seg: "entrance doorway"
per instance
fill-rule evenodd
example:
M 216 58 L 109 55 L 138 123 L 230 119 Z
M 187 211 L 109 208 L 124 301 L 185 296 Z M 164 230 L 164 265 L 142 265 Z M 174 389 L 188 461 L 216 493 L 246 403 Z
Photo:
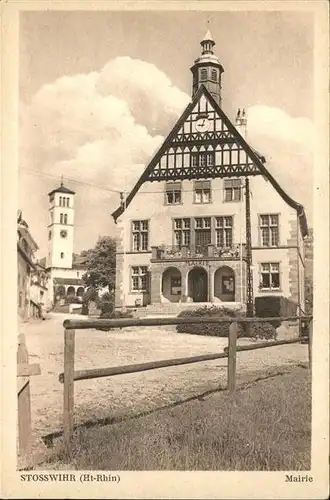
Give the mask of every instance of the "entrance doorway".
M 214 296 L 225 302 L 235 302 L 235 275 L 234 270 L 227 266 L 222 267 L 217 269 L 214 275 Z
M 188 279 L 188 291 L 189 295 L 193 300 L 193 302 L 208 302 L 208 278 L 206 270 L 202 268 L 194 268 L 189 272 Z

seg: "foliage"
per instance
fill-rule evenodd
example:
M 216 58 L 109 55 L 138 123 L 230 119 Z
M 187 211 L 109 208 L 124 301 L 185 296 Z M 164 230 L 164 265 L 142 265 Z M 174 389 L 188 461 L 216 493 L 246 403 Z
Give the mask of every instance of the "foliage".
M 282 296 L 264 295 L 266 296 L 255 297 L 255 311 L 257 317 L 288 317 L 297 315 L 297 304 L 293 301 L 286 297 Z M 274 327 L 277 328 L 281 325 L 281 320 L 275 320 L 271 322 Z
M 277 334 L 276 328 L 270 323 L 268 322 L 263 322 L 259 323 L 255 323 L 251 324 L 250 329 L 250 335 L 252 338 L 268 340 L 276 340 Z
M 113 308 L 114 308 L 113 302 L 107 301 L 103 301 L 101 304 L 101 317 L 103 317 L 102 315 L 107 313 L 110 314 L 113 312 Z
M 201 335 L 223 337 L 228 337 L 230 322 L 225 322 L 216 324 L 212 323 L 194 324 L 179 324 L 176 328 L 179 333 L 187 333 Z M 205 306 L 195 309 L 188 309 L 181 312 L 178 316 L 180 318 L 188 318 L 199 317 L 203 318 L 208 317 L 216 317 L 221 318 L 228 317 L 232 318 L 245 316 L 241 312 L 227 308 L 220 308 L 215 306 L 209 307 Z M 242 324 L 238 324 L 238 337 L 244 335 L 244 328 Z
M 82 299 L 78 297 L 73 295 L 70 295 L 66 297 L 66 303 L 69 304 L 82 304 Z
M 113 311 L 109 312 L 102 312 L 100 316 L 100 319 L 113 319 L 132 318 L 134 317 L 132 313 L 128 311 Z M 96 329 L 103 331 L 109 331 L 113 330 L 113 328 L 105 327 L 99 327 Z
M 82 297 L 82 314 L 84 315 L 88 315 L 89 311 L 89 302 L 94 300 L 97 304 L 98 298 L 98 293 L 97 289 L 91 286 L 84 293 Z
M 115 276 L 116 254 L 116 240 L 109 236 L 104 236 L 99 238 L 94 248 L 82 252 L 81 255 L 85 258 L 86 268 L 86 272 L 83 277 L 84 282 L 87 287 L 92 287 L 98 290 L 105 287 L 108 287 L 110 293 L 115 287 Z

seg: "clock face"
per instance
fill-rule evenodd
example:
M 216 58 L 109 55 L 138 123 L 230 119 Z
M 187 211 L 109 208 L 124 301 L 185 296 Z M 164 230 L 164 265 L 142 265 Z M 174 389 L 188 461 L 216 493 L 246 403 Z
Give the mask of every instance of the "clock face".
M 67 231 L 65 230 L 61 230 L 60 234 L 61 236 L 61 237 L 65 238 L 67 235 Z
M 208 131 L 210 127 L 210 123 L 207 117 L 201 117 L 197 119 L 195 123 L 195 127 L 196 131 L 200 133 L 204 133 Z

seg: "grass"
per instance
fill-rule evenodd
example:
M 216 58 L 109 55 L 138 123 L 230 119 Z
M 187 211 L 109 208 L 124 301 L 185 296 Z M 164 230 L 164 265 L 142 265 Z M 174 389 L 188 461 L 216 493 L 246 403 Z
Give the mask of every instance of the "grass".
M 54 468 L 64 466 L 79 470 L 85 469 L 98 470 L 310 470 L 311 428 L 311 395 L 310 372 L 302 367 L 293 367 L 285 374 L 257 382 L 231 395 L 226 392 L 219 392 L 200 400 L 195 400 L 173 408 L 164 409 L 149 415 L 103 427 L 81 428 L 75 432 L 71 455 L 65 458 L 59 451 Z

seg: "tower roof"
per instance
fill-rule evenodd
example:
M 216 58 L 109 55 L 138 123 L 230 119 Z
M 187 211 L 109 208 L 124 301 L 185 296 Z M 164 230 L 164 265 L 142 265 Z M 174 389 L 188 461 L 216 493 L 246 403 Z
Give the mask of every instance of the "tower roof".
M 205 35 L 202 41 L 210 41 L 214 42 L 214 40 L 210 32 L 210 30 L 208 30 Z
M 61 185 L 57 188 L 48 193 L 48 197 L 49 196 L 57 192 L 69 194 L 75 194 L 75 192 L 64 186 L 62 182 Z

